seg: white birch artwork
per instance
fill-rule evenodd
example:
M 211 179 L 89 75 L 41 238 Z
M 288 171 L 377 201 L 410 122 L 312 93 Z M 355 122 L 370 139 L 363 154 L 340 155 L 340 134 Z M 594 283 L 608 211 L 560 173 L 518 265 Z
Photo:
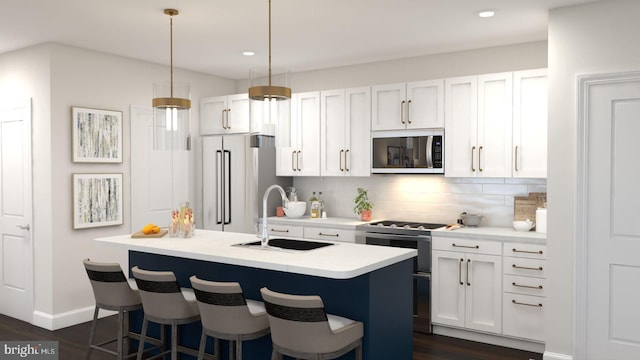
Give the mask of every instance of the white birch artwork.
M 73 174 L 73 180 L 74 202 L 74 229 L 115 225 L 119 225 L 123 223 L 122 188 L 122 174 Z
M 118 163 L 122 163 L 122 112 L 74 107 L 72 108 L 73 130 L 73 162 L 81 162 Z

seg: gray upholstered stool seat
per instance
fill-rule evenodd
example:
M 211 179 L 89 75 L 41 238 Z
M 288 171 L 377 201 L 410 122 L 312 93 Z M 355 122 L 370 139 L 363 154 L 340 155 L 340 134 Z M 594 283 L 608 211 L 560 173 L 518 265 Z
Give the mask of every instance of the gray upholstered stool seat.
M 136 266 L 131 268 L 138 287 L 142 301 L 144 316 L 137 359 L 141 360 L 149 321 L 164 325 L 171 325 L 171 350 L 153 356 L 158 357 L 170 351 L 172 360 L 176 360 L 178 352 L 196 356 L 198 352 L 193 349 L 179 346 L 177 342 L 179 325 L 200 321 L 200 315 L 193 290 L 180 287 L 172 271 L 152 271 L 140 269 Z
M 215 282 L 203 280 L 193 275 L 190 280 L 196 296 L 200 312 L 203 329 L 200 345 L 200 355 L 204 352 L 207 336 L 214 337 L 216 354 L 219 354 L 219 339 L 230 340 L 230 357 L 233 358 L 233 348 L 235 344 L 235 359 L 242 360 L 242 341 L 255 339 L 269 334 L 269 324 L 265 308 L 262 302 L 244 298 L 243 292 L 239 282 Z M 197 359 L 202 359 L 201 355 Z
M 89 339 L 89 348 L 87 354 L 87 359 L 90 359 L 92 350 L 96 349 L 116 356 L 118 360 L 134 356 L 136 353 L 130 354 L 125 356 L 125 349 L 129 349 L 126 342 L 130 338 L 139 339 L 138 334 L 130 333 L 128 329 L 128 318 L 126 312 L 141 309 L 142 305 L 141 298 L 133 279 L 127 279 L 118 263 L 110 263 L 94 262 L 86 258 L 83 262 L 86 271 L 91 283 L 96 303 Z M 109 310 L 118 312 L 118 333 L 117 337 L 94 345 L 99 309 Z M 116 351 L 105 348 L 105 345 L 118 341 Z
M 342 317 L 326 314 L 322 300 L 319 296 L 305 296 L 285 294 L 272 291 L 266 288 L 260 289 L 268 315 L 273 345 L 272 359 L 280 359 L 282 355 L 303 359 L 335 359 L 355 349 L 357 360 L 362 360 L 363 323 Z

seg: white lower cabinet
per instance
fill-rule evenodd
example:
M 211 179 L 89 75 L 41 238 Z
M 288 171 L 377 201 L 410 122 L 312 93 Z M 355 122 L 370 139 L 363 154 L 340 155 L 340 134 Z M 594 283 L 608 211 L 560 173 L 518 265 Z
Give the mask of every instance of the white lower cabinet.
M 355 237 L 356 233 L 355 230 L 340 229 L 320 227 L 310 227 L 304 226 L 304 239 L 315 239 L 320 240 L 335 241 L 355 243 Z
M 502 329 L 502 261 L 499 242 L 473 241 L 466 239 L 460 239 L 448 238 L 441 242 L 434 237 L 432 257 L 432 323 L 453 326 L 493 333 L 501 333 Z M 487 245 L 485 254 L 479 253 L 486 247 L 480 245 Z
M 503 316 L 504 320 L 503 327 L 503 333 L 506 335 L 543 342 L 544 340 L 544 316 L 545 298 L 541 297 L 505 292 L 503 298 Z
M 304 226 L 288 225 L 272 224 L 268 224 L 268 231 L 270 237 L 293 237 L 302 238 L 304 233 Z

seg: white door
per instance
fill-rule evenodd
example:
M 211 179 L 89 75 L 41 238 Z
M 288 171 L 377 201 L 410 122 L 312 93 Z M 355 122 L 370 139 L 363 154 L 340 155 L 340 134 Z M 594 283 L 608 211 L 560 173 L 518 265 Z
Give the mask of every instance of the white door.
M 406 98 L 406 83 L 398 83 L 396 84 L 391 84 L 372 86 L 372 110 L 371 131 L 403 129 L 406 128 L 405 112 Z
M 407 129 L 417 129 L 440 128 L 444 128 L 444 80 L 443 79 L 432 80 L 413 82 L 407 83 L 406 87 L 407 105 L 406 114 Z
M 346 90 L 346 114 L 348 121 L 348 125 L 345 130 L 345 134 L 347 141 L 347 147 L 345 155 L 345 168 L 347 173 L 351 176 L 370 176 L 371 166 L 371 95 L 369 86 L 361 88 L 352 88 Z
M 31 110 L 31 101 L 27 100 L 22 102 L 0 105 L 0 214 L 0 313 L 29 323 L 33 322 L 34 297 L 33 290 L 33 247 L 31 235 L 32 211 Z
M 242 94 L 230 95 L 227 100 L 228 105 L 227 114 L 226 112 L 227 120 L 226 118 L 227 133 L 232 133 L 236 134 L 241 133 L 248 133 L 250 130 L 250 112 L 249 114 L 250 104 L 247 92 Z
M 346 174 L 345 169 L 345 152 L 346 148 L 345 139 L 346 137 L 345 130 L 348 126 L 345 109 L 345 90 L 322 91 L 321 96 L 321 176 L 343 176 Z
M 224 231 L 250 233 L 254 233 L 253 222 L 252 207 L 256 205 L 247 203 L 247 178 L 250 174 L 247 170 L 247 152 L 253 150 L 249 148 L 249 137 L 245 135 L 229 135 L 223 137 L 223 150 L 224 164 L 226 168 L 224 171 L 224 208 L 223 227 Z
M 222 231 L 223 227 L 223 204 L 222 200 L 223 196 L 222 184 L 223 180 L 223 159 L 222 136 L 201 136 L 202 150 L 202 188 L 203 220 L 202 229 Z
M 432 252 L 432 310 L 432 323 L 464 327 L 465 323 L 465 295 L 466 279 L 464 271 L 466 265 L 464 253 L 451 252 L 438 250 Z
M 478 77 L 478 116 L 477 137 L 478 141 L 477 158 L 477 176 L 486 177 L 511 177 L 512 112 L 512 73 L 502 73 L 482 75 Z M 455 132 L 452 136 L 456 136 Z
M 227 96 L 221 96 L 217 97 L 203 98 L 200 102 L 200 135 L 208 135 L 223 134 L 227 132 L 227 117 L 228 115 Z
M 501 304 L 502 296 L 502 265 L 501 256 L 477 254 L 467 254 L 465 266 L 466 292 L 465 326 L 468 328 L 487 332 L 500 333 L 502 328 L 502 308 Z
M 297 117 L 295 121 L 298 127 L 298 143 L 299 148 L 296 157 L 296 162 L 298 169 L 295 175 L 304 176 L 320 176 L 320 92 L 298 93 L 298 106 Z
M 640 170 L 637 157 L 640 149 L 640 73 L 581 78 L 582 113 L 579 119 L 581 133 L 586 136 L 579 136 L 578 183 L 578 263 L 586 263 L 586 276 L 578 272 L 578 311 L 584 311 L 579 317 L 577 326 L 578 342 L 578 355 L 586 359 L 640 359 L 640 312 L 638 308 L 640 301 L 640 224 L 638 220 L 640 199 Z M 580 295 L 586 284 L 586 298 Z M 586 317 L 586 321 L 580 320 L 581 315 Z M 580 334 L 587 334 L 581 339 Z
M 445 80 L 445 132 L 447 136 L 445 143 L 446 160 L 445 165 L 445 177 L 476 177 L 478 172 L 478 165 L 476 161 L 478 153 L 477 134 L 477 111 L 478 107 L 477 98 L 477 76 L 451 78 Z

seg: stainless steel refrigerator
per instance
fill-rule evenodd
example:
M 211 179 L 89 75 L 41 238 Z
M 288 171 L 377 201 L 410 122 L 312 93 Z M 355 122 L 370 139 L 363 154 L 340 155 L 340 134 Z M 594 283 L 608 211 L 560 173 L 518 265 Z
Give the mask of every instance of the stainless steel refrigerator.
M 273 184 L 279 184 L 285 188 L 292 185 L 292 177 L 276 177 L 276 156 L 273 138 L 256 135 L 239 134 L 239 135 L 202 136 L 202 159 L 203 229 L 249 233 L 258 233 L 256 225 L 262 216 L 262 198 L 267 187 Z M 272 194 L 268 200 L 268 216 L 274 216 L 277 206 L 281 205 L 281 198 Z

